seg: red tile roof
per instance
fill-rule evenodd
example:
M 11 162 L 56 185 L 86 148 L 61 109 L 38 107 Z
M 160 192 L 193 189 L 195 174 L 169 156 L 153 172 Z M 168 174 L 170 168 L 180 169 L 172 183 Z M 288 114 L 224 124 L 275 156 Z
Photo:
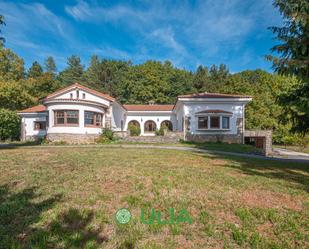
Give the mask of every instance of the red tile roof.
M 178 96 L 178 98 L 251 98 L 252 96 L 245 95 L 231 94 L 212 93 L 203 92 L 205 93 L 197 93 L 193 94 L 183 95 Z
M 212 113 L 221 113 L 232 114 L 232 112 L 230 112 L 222 110 L 216 109 L 211 109 L 213 110 L 209 109 L 211 110 L 206 110 L 198 112 L 197 113 L 197 114 Z
M 174 107 L 174 105 L 123 105 L 126 110 L 129 111 L 172 111 Z
M 54 92 L 50 94 L 46 97 L 45 96 L 44 100 L 47 99 L 51 98 L 61 93 L 76 87 L 77 88 L 91 93 L 98 96 L 102 97 L 111 101 L 115 101 L 115 98 L 114 98 L 107 94 L 91 89 L 78 83 L 76 83 L 69 86 Z
M 43 105 L 36 105 L 38 106 L 34 106 L 17 112 L 22 113 L 33 113 L 44 112 L 46 111 L 46 107 Z

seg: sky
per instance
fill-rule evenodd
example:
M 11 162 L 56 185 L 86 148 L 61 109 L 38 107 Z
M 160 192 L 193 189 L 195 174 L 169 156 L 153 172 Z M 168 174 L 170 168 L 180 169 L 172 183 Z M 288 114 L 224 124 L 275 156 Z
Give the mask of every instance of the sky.
M 271 63 L 265 60 L 265 55 L 270 53 L 270 48 L 277 43 L 268 26 L 282 26 L 282 19 L 277 9 L 272 6 L 272 0 L 222 0 L 170 1 L 166 0 L 86 1 L 82 0 L 72 1 L 61 0 L 39 1 L 23 1 L 19 0 L 9 1 L 0 0 L 0 14 L 4 15 L 6 24 L 1 30 L 6 40 L 5 46 L 11 49 L 25 60 L 26 67 L 30 66 L 33 60 L 43 64 L 47 56 L 53 56 L 56 62 L 58 70 L 65 68 L 67 57 L 71 55 L 81 56 L 82 64 L 88 66 L 91 55 L 95 54 L 102 58 L 122 60 L 131 60 L 135 65 L 150 60 L 171 61 L 175 66 L 189 70 L 195 70 L 200 65 L 208 66 L 223 63 L 227 65 L 231 72 L 235 73 L 243 70 L 261 68 L 271 72 Z

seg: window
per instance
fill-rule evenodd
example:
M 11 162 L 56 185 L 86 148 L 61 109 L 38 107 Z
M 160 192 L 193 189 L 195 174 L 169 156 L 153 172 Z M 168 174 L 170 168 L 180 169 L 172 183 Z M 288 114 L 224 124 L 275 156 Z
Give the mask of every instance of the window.
M 90 126 L 101 127 L 102 125 L 102 114 L 100 113 L 93 112 L 89 111 L 85 111 L 84 120 L 84 125 L 86 126 Z
M 205 117 L 198 117 L 198 129 L 208 129 L 208 118 L 207 116 Z
M 82 96 L 83 99 L 87 98 L 86 97 L 85 93 L 83 93 Z
M 73 93 L 70 93 L 70 99 L 73 99 Z
M 230 121 L 229 123 L 230 118 L 228 117 L 224 117 L 223 115 L 222 120 L 222 129 L 229 129 L 230 127 Z
M 78 126 L 79 122 L 79 111 L 75 110 L 58 110 L 54 112 L 55 121 L 55 125 L 62 126 Z
M 45 130 L 46 128 L 46 122 L 44 121 L 35 121 L 34 124 L 34 130 Z
M 216 128 L 218 128 L 216 129 L 220 128 L 220 117 L 216 116 L 211 116 L 210 119 L 210 127 L 211 129 Z
M 79 90 L 77 90 L 76 93 L 76 98 L 79 99 Z

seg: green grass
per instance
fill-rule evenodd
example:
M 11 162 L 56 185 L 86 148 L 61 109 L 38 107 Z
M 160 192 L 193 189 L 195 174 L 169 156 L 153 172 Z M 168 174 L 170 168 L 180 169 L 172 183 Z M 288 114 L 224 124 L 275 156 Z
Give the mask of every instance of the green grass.
M 154 149 L 132 149 L 99 147 L 95 148 L 46 147 L 42 146 L 36 148 L 18 147 L 0 151 L 0 248 L 173 248 L 309 248 L 309 164 L 288 163 L 232 157 L 217 156 L 200 153 Z M 151 208 L 161 212 L 163 222 L 170 219 L 169 210 L 173 207 L 176 217 L 182 209 L 187 209 L 194 223 L 164 224 L 142 224 L 140 217 L 142 208 L 146 211 L 149 218 Z M 124 207 L 129 208 L 132 214 L 130 223 L 123 225 L 117 223 L 114 216 L 117 210 Z
M 262 150 L 251 145 L 241 144 L 234 144 L 236 143 L 230 144 L 226 143 L 206 142 L 199 142 L 201 143 L 195 142 L 182 142 L 179 144 L 186 146 L 192 147 L 209 150 L 218 151 L 236 152 L 240 153 L 259 154 L 261 154 Z

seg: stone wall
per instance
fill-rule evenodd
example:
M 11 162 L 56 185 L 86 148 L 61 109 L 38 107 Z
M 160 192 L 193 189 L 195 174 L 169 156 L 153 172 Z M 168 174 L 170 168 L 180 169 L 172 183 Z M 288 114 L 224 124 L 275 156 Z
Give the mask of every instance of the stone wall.
M 187 134 L 186 137 L 186 141 L 203 142 L 214 142 L 233 143 L 242 143 L 242 137 L 240 134 L 236 135 L 222 134 L 218 135 L 206 134 Z
M 267 156 L 272 154 L 272 131 L 270 130 L 245 130 L 245 132 L 244 136 L 250 138 L 263 138 L 263 154 Z
M 100 137 L 99 136 L 99 134 L 76 134 L 58 133 L 49 133 L 48 135 L 47 133 L 46 139 L 51 142 L 64 142 L 72 144 L 81 144 L 94 143 L 96 138 Z
M 168 132 L 163 136 L 124 136 L 122 137 L 124 141 L 133 142 L 156 143 L 178 143 L 180 139 L 184 138 L 183 137 L 183 133 L 181 132 Z

